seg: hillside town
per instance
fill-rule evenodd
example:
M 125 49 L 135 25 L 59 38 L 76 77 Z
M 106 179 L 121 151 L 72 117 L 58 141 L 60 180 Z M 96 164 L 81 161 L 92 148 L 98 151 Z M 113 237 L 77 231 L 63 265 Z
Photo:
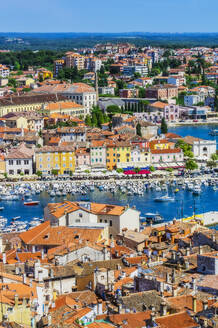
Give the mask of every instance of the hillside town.
M 187 161 L 187 154 L 180 146 L 182 141 L 190 147 L 189 167 L 198 167 L 196 162 L 203 161 L 215 166 L 215 159 L 211 164 L 211 156 L 216 154 L 216 141 L 203 140 L 190 135 L 184 137 L 168 132 L 168 126 L 187 124 L 194 125 L 217 121 L 217 78 L 218 74 L 217 49 L 200 48 L 171 50 L 150 47 L 139 49 L 130 44 L 98 44 L 92 49 L 79 49 L 75 52 L 67 52 L 63 58 L 55 60 L 53 71 L 38 67 L 30 67 L 25 71 L 15 71 L 13 67 L 1 66 L 0 130 L 1 154 L 0 172 L 3 177 L 17 177 L 24 175 L 71 175 L 76 171 L 90 172 L 96 168 L 109 171 L 141 168 L 164 169 L 185 168 Z
M 218 123 L 218 48 L 197 47 L 172 49 L 146 46 L 142 49 L 130 43 L 100 43 L 91 48 L 75 49 L 54 60 L 53 69 L 34 65 L 26 67 L 20 61 L 13 65 L 0 63 L 0 209 L 0 326 L 9 328 L 78 327 L 97 328 L 218 328 L 218 220 L 217 202 L 218 178 L 217 171 L 218 155 L 216 138 L 218 131 L 215 127 Z M 201 214 L 197 213 L 196 200 L 204 188 L 208 188 L 214 200 L 214 208 Z M 157 203 L 154 213 L 143 213 L 133 199 L 140 198 L 142 203 L 148 202 L 148 198 L 143 198 L 145 193 L 152 191 L 158 193 L 163 191 L 167 194 L 151 196 Z M 212 125 L 208 135 L 204 138 L 188 133 L 181 135 L 170 130 L 176 127 L 199 127 Z M 163 218 L 159 215 L 160 203 L 176 202 L 172 216 Z M 23 212 L 9 219 L 5 213 L 15 207 L 15 202 Z M 194 199 L 192 205 L 175 196 L 181 191 Z M 30 218 L 32 207 L 43 210 L 43 218 Z M 190 217 L 184 215 L 184 205 L 194 212 Z M 96 190 L 104 196 L 94 198 Z M 118 194 L 124 195 L 119 203 Z M 206 199 L 200 199 L 200 203 L 207 203 Z M 24 214 L 26 221 L 21 221 Z

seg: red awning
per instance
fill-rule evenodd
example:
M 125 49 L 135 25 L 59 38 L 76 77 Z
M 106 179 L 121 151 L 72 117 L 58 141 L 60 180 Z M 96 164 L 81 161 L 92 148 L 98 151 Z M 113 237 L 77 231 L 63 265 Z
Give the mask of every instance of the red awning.
M 128 175 L 132 175 L 136 174 L 136 172 L 132 170 L 128 170 L 130 171 L 125 171 L 124 174 Z
M 141 170 L 140 169 L 139 174 L 149 174 L 152 173 L 148 170 Z

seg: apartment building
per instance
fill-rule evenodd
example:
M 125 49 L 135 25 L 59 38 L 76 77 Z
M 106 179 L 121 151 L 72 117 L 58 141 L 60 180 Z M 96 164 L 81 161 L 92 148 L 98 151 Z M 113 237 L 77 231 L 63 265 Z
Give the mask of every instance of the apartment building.
M 33 91 L 34 94 L 57 94 L 58 96 L 62 95 L 64 100 L 69 99 L 70 99 L 80 105 L 84 106 L 85 110 L 85 114 L 89 114 L 89 113 L 93 106 L 97 105 L 97 97 L 95 89 L 87 84 L 83 83 L 64 84 L 63 82 L 63 84 L 53 85 L 45 85 L 41 87 L 40 87 Z M 58 99 L 55 100 L 58 101 Z
M 75 156 L 74 147 L 70 146 L 44 146 L 44 147 L 37 149 L 36 150 L 35 156 L 36 164 L 36 171 L 40 171 L 45 174 L 51 174 L 53 170 L 57 170 L 58 174 L 70 174 L 70 172 L 74 172 L 75 170 Z
M 85 110 L 85 114 L 89 114 L 93 106 L 96 106 L 97 102 L 97 96 L 96 92 L 94 88 L 84 83 L 75 83 L 64 90 L 63 90 L 62 94 L 68 98 L 74 101 L 78 104 L 84 106 Z
M 0 100 L 0 115 L 1 117 L 9 113 L 13 112 L 22 112 L 37 111 L 42 109 L 44 104 L 47 103 L 56 101 L 61 100 L 67 100 L 65 99 L 67 98 L 62 95 L 54 94 L 30 94 L 32 95 L 22 96 L 15 96 L 5 97 L 1 99 Z
M 18 147 L 10 150 L 10 151 L 5 157 L 5 159 L 6 173 L 10 175 L 20 175 L 18 174 L 32 175 L 33 173 L 33 150 L 29 148 L 27 148 L 23 143 Z
M 77 53 L 68 52 L 66 55 L 66 67 L 69 68 L 73 67 L 77 67 L 78 70 L 81 70 L 85 68 L 85 57 Z
M 69 115 L 74 117 L 78 117 L 86 114 L 86 111 L 83 105 L 77 104 L 76 102 L 72 101 L 67 101 L 63 102 L 63 101 L 61 102 L 56 102 L 50 103 L 44 106 L 43 108 L 49 115 L 52 114 L 64 114 Z
M 65 63 L 64 59 L 57 59 L 59 60 L 55 60 L 54 63 L 54 76 L 57 77 L 59 72 L 59 71 L 63 69 L 65 65 Z
M 5 78 L 7 78 L 9 76 L 10 72 L 9 68 L 4 65 L 0 64 L 0 77 Z
M 103 140 L 94 140 L 91 142 L 90 149 L 90 155 L 91 167 L 96 168 L 106 168 L 106 142 Z
M 145 65 L 138 65 L 136 66 L 123 66 L 123 74 L 127 76 L 131 76 L 135 74 L 135 73 L 139 73 L 142 76 L 146 76 L 148 73 L 148 67 Z
M 165 84 L 163 85 L 157 85 L 146 89 L 146 97 L 151 98 L 153 98 L 165 100 L 171 99 L 175 97 L 178 97 L 178 88 L 175 86 L 171 84 Z

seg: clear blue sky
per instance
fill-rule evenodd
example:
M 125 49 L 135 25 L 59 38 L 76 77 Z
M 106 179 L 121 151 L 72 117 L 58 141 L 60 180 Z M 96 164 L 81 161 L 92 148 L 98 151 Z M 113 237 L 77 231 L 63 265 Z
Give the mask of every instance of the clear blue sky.
M 151 32 L 218 32 L 218 0 L 38 0 L 34 1 L 28 0 L 2 0 L 0 12 L 0 31 L 3 32 L 132 32 L 136 31 Z

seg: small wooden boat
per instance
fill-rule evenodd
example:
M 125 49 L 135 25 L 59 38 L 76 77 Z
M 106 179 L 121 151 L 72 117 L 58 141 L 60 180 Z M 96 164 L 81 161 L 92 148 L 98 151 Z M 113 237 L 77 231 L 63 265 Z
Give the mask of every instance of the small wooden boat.
M 35 206 L 39 204 L 39 201 L 27 201 L 29 202 L 24 202 L 24 205 L 27 206 Z

